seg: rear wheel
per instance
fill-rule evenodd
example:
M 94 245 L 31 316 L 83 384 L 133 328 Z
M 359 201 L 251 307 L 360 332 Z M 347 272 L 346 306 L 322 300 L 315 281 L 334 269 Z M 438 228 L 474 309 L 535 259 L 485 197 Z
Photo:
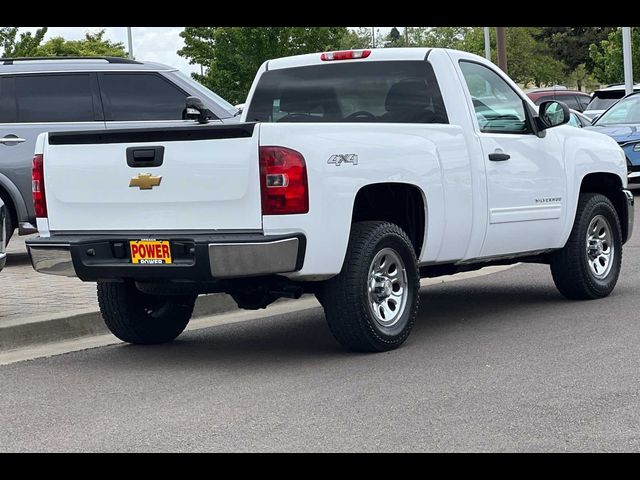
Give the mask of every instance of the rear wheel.
M 580 195 L 573 229 L 564 248 L 552 254 L 550 266 L 555 285 L 564 296 L 570 299 L 594 299 L 608 296 L 615 287 L 620 272 L 622 256 L 622 238 L 619 218 L 613 205 L 609 199 L 602 194 L 586 193 Z
M 323 305 L 327 321 L 335 338 L 348 349 L 356 351 L 378 352 L 394 349 L 401 345 L 409 335 L 414 323 L 418 307 L 419 276 L 416 257 L 412 244 L 404 231 L 394 223 L 369 221 L 355 223 L 352 228 L 346 257 L 340 274 L 326 281 L 318 297 Z
M 10 240 L 13 235 L 15 228 L 15 226 L 12 219 L 11 211 L 7 208 L 7 209 L 4 228 L 5 228 L 5 246 L 7 246 Z
M 97 287 L 98 302 L 102 316 L 109 330 L 117 337 L 126 342 L 134 344 L 157 344 L 171 341 L 181 334 L 191 318 L 197 295 L 171 296 L 150 295 L 139 291 L 133 283 L 98 282 Z

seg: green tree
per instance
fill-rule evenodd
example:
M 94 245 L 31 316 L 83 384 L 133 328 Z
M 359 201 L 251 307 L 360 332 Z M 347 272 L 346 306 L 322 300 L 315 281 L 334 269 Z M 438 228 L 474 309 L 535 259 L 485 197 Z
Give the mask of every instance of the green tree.
M 557 60 L 561 61 L 567 65 L 569 71 L 574 71 L 583 63 L 588 74 L 593 71 L 594 65 L 589 53 L 589 48 L 591 44 L 599 44 L 602 40 L 606 40 L 614 28 L 610 27 L 541 27 L 538 32 L 534 35 L 537 40 L 544 43 L 548 48 L 550 54 Z
M 401 36 L 399 30 L 394 26 L 390 31 L 386 38 L 386 45 L 384 46 L 391 47 L 399 47 L 404 46 L 404 40 Z
M 274 58 L 314 52 L 339 49 L 347 32 L 346 27 L 186 27 L 180 35 L 184 40 L 185 46 L 179 50 L 178 54 L 189 59 L 190 64 L 200 64 L 206 68 L 204 75 L 193 74 L 194 78 L 231 102 L 235 103 L 244 102 L 257 70 L 264 61 Z
M 562 62 L 553 58 L 546 44 L 536 39 L 540 31 L 539 27 L 508 27 L 506 31 L 507 43 L 507 68 L 509 76 L 516 82 L 526 86 L 534 83 L 537 87 L 551 84 L 562 83 L 566 77 L 566 65 Z M 474 27 L 466 30 L 463 39 L 458 44 L 457 48 L 484 56 L 484 33 L 482 27 Z M 490 28 L 490 39 L 493 63 L 497 63 L 496 37 L 494 28 Z
M 619 83 L 624 81 L 623 53 L 622 52 L 622 30 L 618 28 L 608 34 L 607 39 L 601 41 L 597 44 L 592 44 L 589 48 L 589 54 L 594 65 L 593 72 L 596 78 L 602 82 L 607 83 Z M 635 80 L 640 78 L 640 30 L 637 28 L 632 28 L 632 56 L 633 76 Z
M 2 48 L 2 57 L 28 57 L 37 55 L 37 51 L 49 27 L 44 27 L 37 29 L 35 33 L 29 32 L 20 33 L 18 37 L 18 27 L 0 27 L 0 48 Z
M 348 30 L 343 36 L 340 42 L 339 49 L 358 49 L 371 48 L 372 46 L 371 27 L 359 27 L 355 30 Z
M 124 48 L 124 44 L 120 42 L 113 42 L 104 38 L 105 30 L 103 29 L 95 33 L 86 32 L 84 40 L 66 40 L 62 37 L 55 37 L 50 39 L 36 50 L 36 55 L 41 56 L 105 56 L 126 57 L 127 53 Z
M 359 27 L 355 30 L 347 30 L 341 39 L 339 46 L 340 49 L 357 49 L 372 48 L 371 27 Z

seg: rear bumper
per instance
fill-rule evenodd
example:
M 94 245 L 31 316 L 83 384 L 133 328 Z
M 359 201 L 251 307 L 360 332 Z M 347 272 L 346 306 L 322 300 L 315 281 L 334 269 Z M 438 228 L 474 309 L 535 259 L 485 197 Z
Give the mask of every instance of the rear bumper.
M 37 237 L 26 242 L 33 268 L 40 273 L 76 277 L 86 281 L 129 279 L 144 281 L 183 281 L 204 282 L 220 279 L 250 277 L 293 272 L 302 269 L 306 244 L 304 235 L 267 236 L 255 234 L 217 235 L 200 234 L 179 236 L 173 235 L 153 235 L 154 239 L 170 241 L 173 263 L 166 265 L 146 265 L 132 264 L 130 258 L 129 241 L 151 237 L 147 234 L 114 236 L 57 235 L 47 238 Z

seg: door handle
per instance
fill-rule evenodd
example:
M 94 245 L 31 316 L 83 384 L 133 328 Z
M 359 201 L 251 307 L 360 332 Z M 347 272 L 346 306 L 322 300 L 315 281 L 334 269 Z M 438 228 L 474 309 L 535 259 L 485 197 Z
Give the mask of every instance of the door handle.
M 26 139 L 13 136 L 13 137 L 6 136 L 1 138 L 0 139 L 0 143 L 6 144 L 9 143 L 21 143 L 26 141 Z
M 126 157 L 128 166 L 135 168 L 152 167 L 161 166 L 163 162 L 164 148 L 163 146 L 150 146 L 148 147 L 130 147 L 126 149 Z
M 489 160 L 492 161 L 505 161 L 510 159 L 510 155 L 503 153 L 492 153 L 488 155 Z

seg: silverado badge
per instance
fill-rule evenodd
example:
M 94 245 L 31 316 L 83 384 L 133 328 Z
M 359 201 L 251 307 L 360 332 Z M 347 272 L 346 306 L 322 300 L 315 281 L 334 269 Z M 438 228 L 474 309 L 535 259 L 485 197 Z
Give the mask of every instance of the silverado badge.
M 129 185 L 129 187 L 138 187 L 142 190 L 151 190 L 155 186 L 159 186 L 162 180 L 162 176 L 154 176 L 149 173 L 142 173 L 135 177 L 131 178 Z

